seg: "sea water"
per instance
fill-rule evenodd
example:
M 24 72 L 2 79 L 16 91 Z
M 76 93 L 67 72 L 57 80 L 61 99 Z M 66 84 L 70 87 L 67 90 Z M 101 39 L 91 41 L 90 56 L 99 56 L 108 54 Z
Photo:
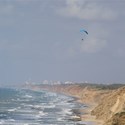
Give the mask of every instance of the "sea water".
M 74 120 L 73 119 L 74 115 L 73 109 L 85 108 L 84 107 L 84 105 L 73 101 L 73 98 L 71 97 L 46 91 L 35 91 L 24 89 L 4 88 L 0 88 L 0 125 L 78 125 L 80 124 L 81 125 L 80 121 Z

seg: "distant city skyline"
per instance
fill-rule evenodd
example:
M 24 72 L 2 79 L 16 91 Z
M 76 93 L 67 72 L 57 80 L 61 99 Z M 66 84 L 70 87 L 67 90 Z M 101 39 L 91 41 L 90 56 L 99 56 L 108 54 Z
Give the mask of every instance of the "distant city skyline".
M 41 82 L 45 80 L 60 81 L 73 81 L 77 82 L 86 81 L 96 83 L 125 83 L 125 15 L 125 0 L 0 0 L 0 85 L 9 84 L 19 84 L 23 83 L 29 79 L 35 82 Z M 87 30 L 88 34 L 87 36 L 82 35 L 79 30 L 83 28 L 83 29 Z

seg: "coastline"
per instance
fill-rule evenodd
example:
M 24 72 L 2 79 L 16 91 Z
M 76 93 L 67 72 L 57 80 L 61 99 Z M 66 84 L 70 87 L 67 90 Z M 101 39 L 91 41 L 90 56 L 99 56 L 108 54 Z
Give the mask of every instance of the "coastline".
M 88 107 L 78 110 L 77 109 L 76 116 L 74 117 L 74 121 L 75 119 L 81 121 L 80 125 L 125 125 L 125 85 L 123 84 L 112 84 L 108 85 L 100 84 L 69 84 L 51 85 L 32 85 L 32 84 L 25 86 L 29 89 L 36 90 L 44 90 L 61 94 L 63 94 L 67 96 L 71 96 L 72 97 L 79 103 L 85 104 Z
M 96 119 L 96 116 L 91 115 L 91 111 L 98 105 L 98 103 L 93 101 L 94 102 L 90 101 L 86 101 L 86 99 L 84 102 L 83 96 L 82 98 L 80 94 L 75 94 L 77 93 L 73 92 L 75 90 L 73 90 L 71 95 L 71 91 L 64 91 L 66 92 L 62 91 L 56 91 L 51 90 L 54 92 L 66 95 L 66 96 L 70 96 L 75 99 L 73 100 L 77 102 L 78 103 L 80 103 L 86 106 L 85 107 L 84 109 L 79 109 L 81 110 L 77 109 L 76 113 L 75 111 L 76 117 L 74 117 L 74 121 L 75 120 L 81 121 L 81 125 L 103 125 L 104 123 L 104 121 Z M 60 86 L 59 89 L 57 86 L 58 90 L 59 90 Z M 76 86 L 75 87 L 76 89 Z
M 84 109 L 77 109 L 74 114 L 75 114 L 72 120 L 77 121 L 81 121 L 80 125 L 103 125 L 104 122 L 101 120 L 97 120 L 94 115 L 93 117 L 91 114 L 91 112 L 97 105 L 97 99 L 95 100 L 92 99 L 94 98 L 89 95 L 95 96 L 98 95 L 99 97 L 100 91 L 98 92 L 93 89 L 85 87 L 86 88 L 82 88 L 77 85 L 52 85 L 54 86 L 48 85 L 44 85 L 46 86 L 37 87 L 39 86 L 34 86 L 30 87 L 31 89 L 36 90 L 45 90 L 60 94 L 61 94 L 72 97 L 74 99 L 72 100 L 82 104 L 86 105 Z

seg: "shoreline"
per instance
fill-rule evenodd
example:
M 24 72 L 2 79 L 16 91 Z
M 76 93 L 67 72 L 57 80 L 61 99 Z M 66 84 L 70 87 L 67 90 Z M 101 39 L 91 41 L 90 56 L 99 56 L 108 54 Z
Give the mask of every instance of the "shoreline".
M 64 95 L 73 97 L 75 102 L 81 103 L 87 105 L 86 109 L 81 109 L 81 112 L 85 112 L 83 114 L 79 115 L 81 113 L 77 113 L 79 118 L 82 121 L 87 123 L 87 122 L 91 122 L 94 124 L 90 124 L 88 123 L 88 125 L 114 125 L 112 124 L 121 125 L 125 125 L 125 85 L 123 84 L 111 84 L 107 85 L 101 84 L 87 84 L 85 83 L 79 84 L 75 83 L 77 84 L 66 84 L 48 85 L 35 85 L 31 84 L 25 85 L 25 89 L 26 88 L 33 90 L 44 90 L 61 94 L 65 94 Z M 80 125 L 84 125 L 86 123 L 80 123 Z
M 80 109 L 75 109 L 78 111 L 75 111 L 76 117 L 74 117 L 74 122 L 76 120 L 81 121 L 80 125 L 103 125 L 104 123 L 104 121 L 100 120 L 99 120 L 95 118 L 96 116 L 91 115 L 91 111 L 98 105 L 94 103 L 95 104 L 88 103 L 84 103 L 84 101 L 79 98 L 81 97 L 78 97 L 74 96 L 69 93 L 65 92 L 67 93 L 61 92 L 55 92 L 55 93 L 59 94 L 63 94 L 63 95 L 72 97 L 74 99 L 72 101 L 79 103 L 80 103 L 86 107 L 83 109 L 78 108 Z M 55 91 L 51 91 L 53 92 Z M 74 111 L 73 112 L 74 114 Z
M 98 102 L 88 100 L 90 101 L 85 100 L 87 99 L 83 99 L 83 95 L 82 93 L 86 91 L 87 91 L 87 88 L 83 88 L 83 90 L 80 89 L 82 88 L 77 88 L 79 87 L 75 85 L 74 84 L 74 88 L 72 87 L 73 85 L 71 85 L 71 88 L 69 86 L 69 89 L 66 88 L 68 90 L 66 91 L 64 86 L 64 89 L 63 86 L 58 86 L 56 87 L 55 85 L 54 91 L 52 89 L 52 92 L 54 92 L 58 93 L 63 94 L 67 96 L 70 96 L 75 99 L 73 100 L 75 101 L 82 104 L 86 105 L 86 108 L 85 109 L 81 109 L 80 113 L 81 112 L 85 114 L 79 115 L 77 116 L 80 117 L 81 121 L 85 123 L 84 124 L 86 123 L 86 125 L 90 125 L 90 123 L 93 125 L 103 125 L 104 123 L 104 121 L 96 119 L 96 116 L 91 115 L 91 111 L 98 105 Z M 77 94 L 74 89 L 77 89 L 76 90 L 78 89 L 79 91 Z M 89 90 L 88 93 L 89 91 L 93 92 L 93 90 Z M 70 89 L 73 91 L 69 91 Z M 51 90 L 50 88 L 49 90 Z M 62 91 L 59 91 L 60 90 Z M 89 99 L 89 96 L 88 97 Z M 85 91 L 84 90 L 85 89 Z
M 87 101 L 86 97 L 88 98 L 90 97 L 86 95 L 88 94 L 86 93 L 85 99 L 83 96 L 84 91 L 85 92 L 91 92 L 89 93 L 92 94 L 90 93 L 95 91 L 91 90 L 87 90 L 87 88 L 82 88 L 82 89 L 80 88 L 76 85 L 67 86 L 59 85 L 55 85 L 53 86 L 49 86 L 39 87 L 35 86 L 30 89 L 35 90 L 43 90 L 56 93 L 58 94 L 62 94 L 66 96 L 72 97 L 73 99 L 72 101 L 79 103 L 84 104 L 86 108 L 84 109 L 79 109 L 81 108 L 77 109 L 77 111 L 73 114 L 75 114 L 73 119 L 70 119 L 76 121 L 81 121 L 80 125 L 103 125 L 104 122 L 102 120 L 98 120 L 95 118 L 96 117 L 91 115 L 91 111 L 96 107 L 98 103 L 96 103 L 96 102 L 92 100 L 92 97 L 89 101 L 89 99 Z

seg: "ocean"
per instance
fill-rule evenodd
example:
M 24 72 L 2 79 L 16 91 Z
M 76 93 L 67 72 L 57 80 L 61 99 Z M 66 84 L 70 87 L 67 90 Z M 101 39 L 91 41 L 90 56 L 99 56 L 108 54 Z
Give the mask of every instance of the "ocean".
M 0 88 L 0 125 L 85 125 L 85 122 L 82 122 L 74 119 L 76 115 L 74 111 L 77 111 L 77 109 L 82 109 L 86 108 L 86 106 L 75 101 L 74 98 L 67 96 L 50 92 L 46 91 L 35 91 L 26 89 L 8 88 Z M 87 124 L 90 125 L 92 125 L 92 123 Z

